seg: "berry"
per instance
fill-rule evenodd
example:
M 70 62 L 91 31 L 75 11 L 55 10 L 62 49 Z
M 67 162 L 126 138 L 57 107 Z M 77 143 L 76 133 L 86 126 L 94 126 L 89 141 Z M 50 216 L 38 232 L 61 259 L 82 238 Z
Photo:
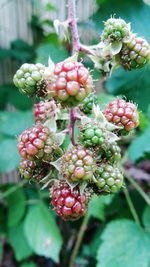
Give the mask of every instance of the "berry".
M 45 67 L 41 64 L 30 64 L 24 63 L 16 73 L 13 80 L 16 87 L 18 87 L 21 92 L 29 96 L 34 96 L 36 92 L 38 82 L 42 80 L 42 77 L 44 73 Z
M 95 93 L 91 93 L 88 97 L 85 98 L 81 106 L 80 107 L 81 111 L 82 111 L 86 114 L 90 114 L 88 115 L 92 114 L 93 104 L 97 104 L 97 99 L 95 95 L 93 94 Z
M 54 100 L 50 100 L 52 101 L 40 101 L 39 103 L 34 105 L 34 113 L 35 121 L 38 122 L 44 123 L 47 120 L 55 117 L 57 112 L 58 108 Z
M 83 64 L 78 62 L 72 63 L 74 62 L 65 61 L 57 64 L 56 65 L 54 71 L 55 78 L 55 82 L 53 82 L 49 83 L 48 89 L 52 97 L 59 101 L 63 104 L 67 106 L 73 106 L 77 105 L 81 102 L 90 94 L 92 87 L 92 78 L 87 68 L 85 68 Z
M 130 24 L 128 24 L 122 19 L 110 18 L 104 23 L 105 27 L 102 33 L 102 40 L 110 43 L 114 41 L 126 41 L 130 36 Z
M 97 169 L 95 173 L 95 177 L 97 181 L 95 184 L 97 186 L 98 190 L 107 193 L 113 193 L 120 189 L 122 187 L 123 183 L 123 176 L 119 169 L 115 166 L 110 165 L 107 163 L 101 163 L 99 167 Z
M 63 155 L 62 160 L 62 166 L 61 171 L 64 178 L 71 182 L 76 182 L 89 181 L 92 179 L 95 166 L 93 155 L 92 151 L 89 150 L 79 145 L 78 146 L 74 146 L 67 150 L 65 154 Z
M 93 147 L 97 146 L 102 145 L 105 139 L 105 134 L 103 130 L 101 129 L 99 125 L 95 124 L 93 124 L 89 123 L 81 127 L 80 142 L 84 145 L 82 146 L 89 147 Z
M 48 170 L 48 166 L 45 164 L 41 164 L 41 162 L 37 160 L 36 161 L 34 160 L 23 159 L 20 163 L 19 166 L 19 171 L 22 177 L 24 177 L 26 179 L 34 179 L 38 181 L 40 181 L 46 174 Z
M 40 125 L 36 125 L 31 128 L 26 129 L 19 137 L 18 140 L 18 149 L 20 154 L 23 159 L 30 159 L 32 160 L 36 158 L 41 159 L 44 161 L 48 161 L 52 159 L 56 144 L 54 142 L 54 136 L 52 132 L 45 126 Z
M 113 123 L 118 126 L 120 126 L 128 132 L 132 130 L 138 126 L 139 125 L 139 121 L 137 108 L 134 104 L 121 99 L 118 99 L 108 104 L 105 110 L 104 109 L 104 114 L 106 118 L 109 122 Z
M 124 44 L 122 50 L 121 48 L 120 57 L 120 62 L 124 69 L 128 70 L 140 68 L 144 66 L 150 59 L 150 47 L 147 41 L 144 39 L 140 37 L 136 37 L 134 34 L 131 39 L 131 40 Z
M 121 158 L 121 150 L 119 146 L 118 147 L 117 143 L 114 142 L 114 143 L 105 142 L 104 145 L 103 144 L 100 150 L 101 157 L 103 160 L 104 161 L 111 163 L 109 164 L 117 163 Z
M 55 209 L 58 216 L 62 217 L 63 220 L 76 220 L 83 216 L 84 216 L 87 211 L 87 207 L 90 196 L 90 193 L 85 191 L 81 194 L 78 187 L 76 187 L 73 189 L 71 189 L 69 185 L 63 180 L 60 180 L 57 184 L 52 187 L 51 192 L 52 201 L 51 202 Z

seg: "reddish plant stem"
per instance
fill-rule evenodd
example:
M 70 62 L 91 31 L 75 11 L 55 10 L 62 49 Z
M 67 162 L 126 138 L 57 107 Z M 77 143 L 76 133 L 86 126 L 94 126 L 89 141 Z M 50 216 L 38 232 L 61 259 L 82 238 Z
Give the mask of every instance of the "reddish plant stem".
M 68 0 L 68 18 L 71 31 L 72 35 L 72 55 L 80 50 L 80 44 L 78 31 L 76 19 L 76 0 Z M 71 108 L 70 111 L 70 122 L 69 131 L 70 139 L 73 145 L 75 145 L 75 143 L 74 132 L 76 119 L 77 119 L 75 115 L 75 108 Z
M 70 139 L 73 145 L 75 145 L 75 140 L 74 136 L 75 124 L 77 117 L 76 119 L 75 112 L 75 108 L 71 108 L 70 111 L 70 122 L 69 131 Z
M 76 19 L 77 19 L 76 16 L 76 0 L 68 0 L 69 7 L 68 7 L 69 23 L 72 35 L 72 54 L 73 54 L 79 51 L 80 49 L 80 44 L 78 31 Z

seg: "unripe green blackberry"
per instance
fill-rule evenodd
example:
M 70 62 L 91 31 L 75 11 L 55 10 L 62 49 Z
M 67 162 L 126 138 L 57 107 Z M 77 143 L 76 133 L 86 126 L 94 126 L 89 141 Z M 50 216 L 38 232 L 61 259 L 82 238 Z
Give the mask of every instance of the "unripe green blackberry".
M 81 126 L 80 137 L 80 142 L 84 145 L 82 146 L 89 147 L 93 147 L 102 145 L 105 140 L 105 134 L 103 130 L 101 129 L 99 125 L 95 124 L 88 123 L 83 126 Z
M 95 173 L 95 177 L 97 181 L 95 184 L 100 191 L 108 193 L 113 193 L 117 191 L 122 187 L 123 183 L 123 176 L 119 169 L 115 166 L 110 165 L 106 163 L 101 163 L 98 168 L 97 168 Z
M 129 70 L 134 69 L 141 68 L 150 61 L 150 46 L 147 41 L 143 38 L 139 37 L 137 37 L 134 35 L 133 34 L 131 40 L 124 44 L 123 47 L 120 52 L 120 64 L 125 68 L 123 69 Z
M 104 24 L 105 26 L 101 36 L 102 40 L 103 41 L 107 41 L 109 43 L 116 41 L 122 41 L 122 42 L 127 40 L 130 36 L 130 24 L 127 24 L 123 19 L 109 18 Z
M 80 107 L 81 111 L 82 111 L 86 114 L 90 114 L 88 115 L 92 114 L 93 104 L 97 104 L 97 102 L 98 102 L 96 97 L 94 93 L 92 93 L 87 97 L 85 98 L 81 106 Z
M 16 73 L 14 76 L 13 80 L 15 85 L 19 88 L 20 92 L 25 94 L 29 96 L 34 96 L 36 93 L 38 83 L 42 80 L 43 74 L 45 69 L 44 65 L 37 63 L 39 64 L 32 64 L 24 63 Z
M 19 153 L 23 159 L 30 159 L 28 160 L 40 159 L 43 161 L 48 161 L 53 160 L 55 149 L 57 149 L 57 145 L 55 142 L 55 137 L 54 133 L 50 131 L 48 127 L 40 125 L 36 125 L 31 128 L 26 129 L 19 137 L 18 140 L 18 147 Z
M 33 160 L 23 159 L 20 163 L 18 168 L 20 173 L 23 178 L 28 179 L 33 179 L 37 181 L 39 181 L 43 178 L 44 178 L 47 173 L 48 169 L 48 167 L 45 162 L 44 164 L 38 160 Z
M 108 143 L 107 141 L 107 144 L 106 144 L 102 154 L 102 158 L 106 159 L 106 160 L 112 164 L 113 163 L 118 162 L 121 158 L 121 150 L 119 146 L 118 146 L 116 142 L 112 143 Z
M 78 182 L 89 181 L 92 179 L 94 170 L 95 170 L 95 166 L 94 157 L 92 151 L 89 150 L 85 148 L 80 145 L 76 146 L 74 146 L 68 149 L 64 155 L 63 154 L 62 161 L 61 172 L 64 178 L 71 182 Z

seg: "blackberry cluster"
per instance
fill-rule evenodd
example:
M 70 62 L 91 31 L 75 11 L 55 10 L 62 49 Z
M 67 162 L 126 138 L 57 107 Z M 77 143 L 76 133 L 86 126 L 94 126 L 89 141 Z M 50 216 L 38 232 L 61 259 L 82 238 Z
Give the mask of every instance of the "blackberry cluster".
M 100 190 L 102 192 L 109 193 L 113 193 L 117 191 L 122 187 L 123 181 L 123 176 L 119 169 L 115 166 L 109 165 L 110 164 L 100 163 L 98 167 L 95 174 L 96 180 L 95 185 L 99 191 Z
M 82 193 L 81 194 L 78 186 L 71 190 L 70 186 L 67 184 L 65 180 L 62 180 L 57 183 L 52 187 L 51 192 L 52 201 L 51 202 L 55 209 L 58 216 L 61 216 L 63 220 L 76 220 L 83 216 L 84 216 L 87 211 L 88 202 L 90 198 L 90 194 L 87 190 Z
M 53 118 L 55 118 L 56 114 L 58 110 L 59 109 L 54 100 L 49 100 L 51 101 L 46 100 L 48 101 L 41 101 L 37 104 L 34 105 L 34 113 L 35 121 L 38 122 L 43 123 L 47 120 Z
M 120 131 L 124 130 L 127 132 L 129 132 L 135 128 L 139 125 L 139 118 L 137 108 L 137 106 L 132 103 L 126 101 L 122 99 L 118 99 L 108 104 L 105 110 L 104 109 L 104 114 L 106 118 L 109 122 L 111 122 L 120 127 L 121 127 Z
M 46 67 L 41 64 L 23 64 L 14 76 L 14 82 L 21 92 L 29 96 L 36 96 L 44 99 L 34 106 L 35 125 L 25 130 L 18 138 L 18 150 L 21 157 L 21 161 L 19 167 L 20 174 L 26 179 L 32 179 L 37 182 L 44 183 L 44 187 L 49 186 L 50 191 L 51 203 L 57 214 L 64 220 L 76 220 L 85 215 L 92 194 L 98 195 L 115 193 L 123 186 L 123 175 L 119 166 L 121 155 L 121 150 L 118 143 L 118 139 L 124 134 L 128 134 L 139 125 L 137 106 L 122 99 L 118 99 L 110 103 L 106 106 L 105 110 L 101 111 L 96 97 L 92 91 L 93 87 L 93 81 L 90 72 L 81 62 L 77 62 L 76 55 L 64 61 L 54 65 L 49 58 L 49 66 Z M 112 71 L 116 66 L 120 65 L 129 70 L 143 67 L 150 60 L 150 50 L 149 45 L 143 38 L 137 37 L 131 32 L 130 25 L 121 19 L 110 18 L 105 22 L 105 26 L 101 37 L 101 41 L 98 45 L 90 47 L 91 58 L 98 67 L 99 65 L 103 75 Z M 67 137 L 65 140 L 65 134 L 70 135 L 72 143 L 66 149 Z M 78 128 L 78 137 L 74 135 L 75 121 Z
M 88 69 L 84 67 L 83 63 L 75 62 L 76 63 L 66 61 L 64 62 L 57 63 L 54 69 L 55 81 L 56 82 L 53 82 L 49 83 L 48 90 L 51 96 L 53 97 L 64 105 L 67 106 L 75 106 L 82 102 L 91 92 L 93 86 L 92 82 L 92 78 Z
M 89 181 L 92 179 L 94 170 L 95 168 L 94 160 L 94 156 L 92 152 L 89 150 L 85 148 L 80 145 L 72 147 L 69 149 L 68 149 L 62 158 L 62 166 L 61 171 L 64 178 L 69 181 L 74 182 L 78 182 Z
M 24 63 L 16 73 L 13 80 L 15 85 L 19 88 L 20 92 L 25 94 L 29 96 L 34 96 L 39 86 L 40 81 L 42 81 L 45 68 L 42 64 L 30 64 Z
M 122 66 L 123 66 L 125 70 L 129 70 L 134 69 L 141 68 L 146 64 L 147 64 L 150 59 L 150 47 L 147 41 L 144 39 L 140 37 L 136 37 L 134 34 L 131 39 L 131 40 L 124 44 L 120 52 L 120 62 Z

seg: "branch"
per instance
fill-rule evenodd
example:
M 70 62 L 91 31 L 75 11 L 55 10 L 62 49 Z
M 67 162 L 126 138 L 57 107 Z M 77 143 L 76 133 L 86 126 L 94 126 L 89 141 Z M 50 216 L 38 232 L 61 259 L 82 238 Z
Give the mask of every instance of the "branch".
M 68 0 L 69 7 L 68 8 L 68 14 L 69 18 L 68 18 L 71 31 L 72 35 L 72 52 L 73 54 L 79 51 L 80 49 L 80 44 L 78 31 L 76 19 L 76 0 Z
M 72 55 L 80 50 L 80 44 L 78 30 L 77 26 L 76 11 L 76 0 L 68 0 L 68 19 L 70 27 L 70 28 L 72 35 Z M 75 145 L 74 134 L 75 125 L 76 119 L 75 112 L 75 108 L 71 108 L 70 111 L 70 120 L 69 133 L 72 144 Z
M 72 144 L 75 145 L 75 140 L 74 136 L 75 124 L 77 117 L 76 119 L 75 112 L 75 108 L 71 108 L 70 111 L 70 120 L 69 133 Z
M 89 220 L 90 217 L 87 214 L 84 218 L 78 233 L 77 239 L 73 250 L 71 255 L 70 260 L 69 267 L 74 267 L 75 260 L 79 250 L 82 240 L 88 224 Z

